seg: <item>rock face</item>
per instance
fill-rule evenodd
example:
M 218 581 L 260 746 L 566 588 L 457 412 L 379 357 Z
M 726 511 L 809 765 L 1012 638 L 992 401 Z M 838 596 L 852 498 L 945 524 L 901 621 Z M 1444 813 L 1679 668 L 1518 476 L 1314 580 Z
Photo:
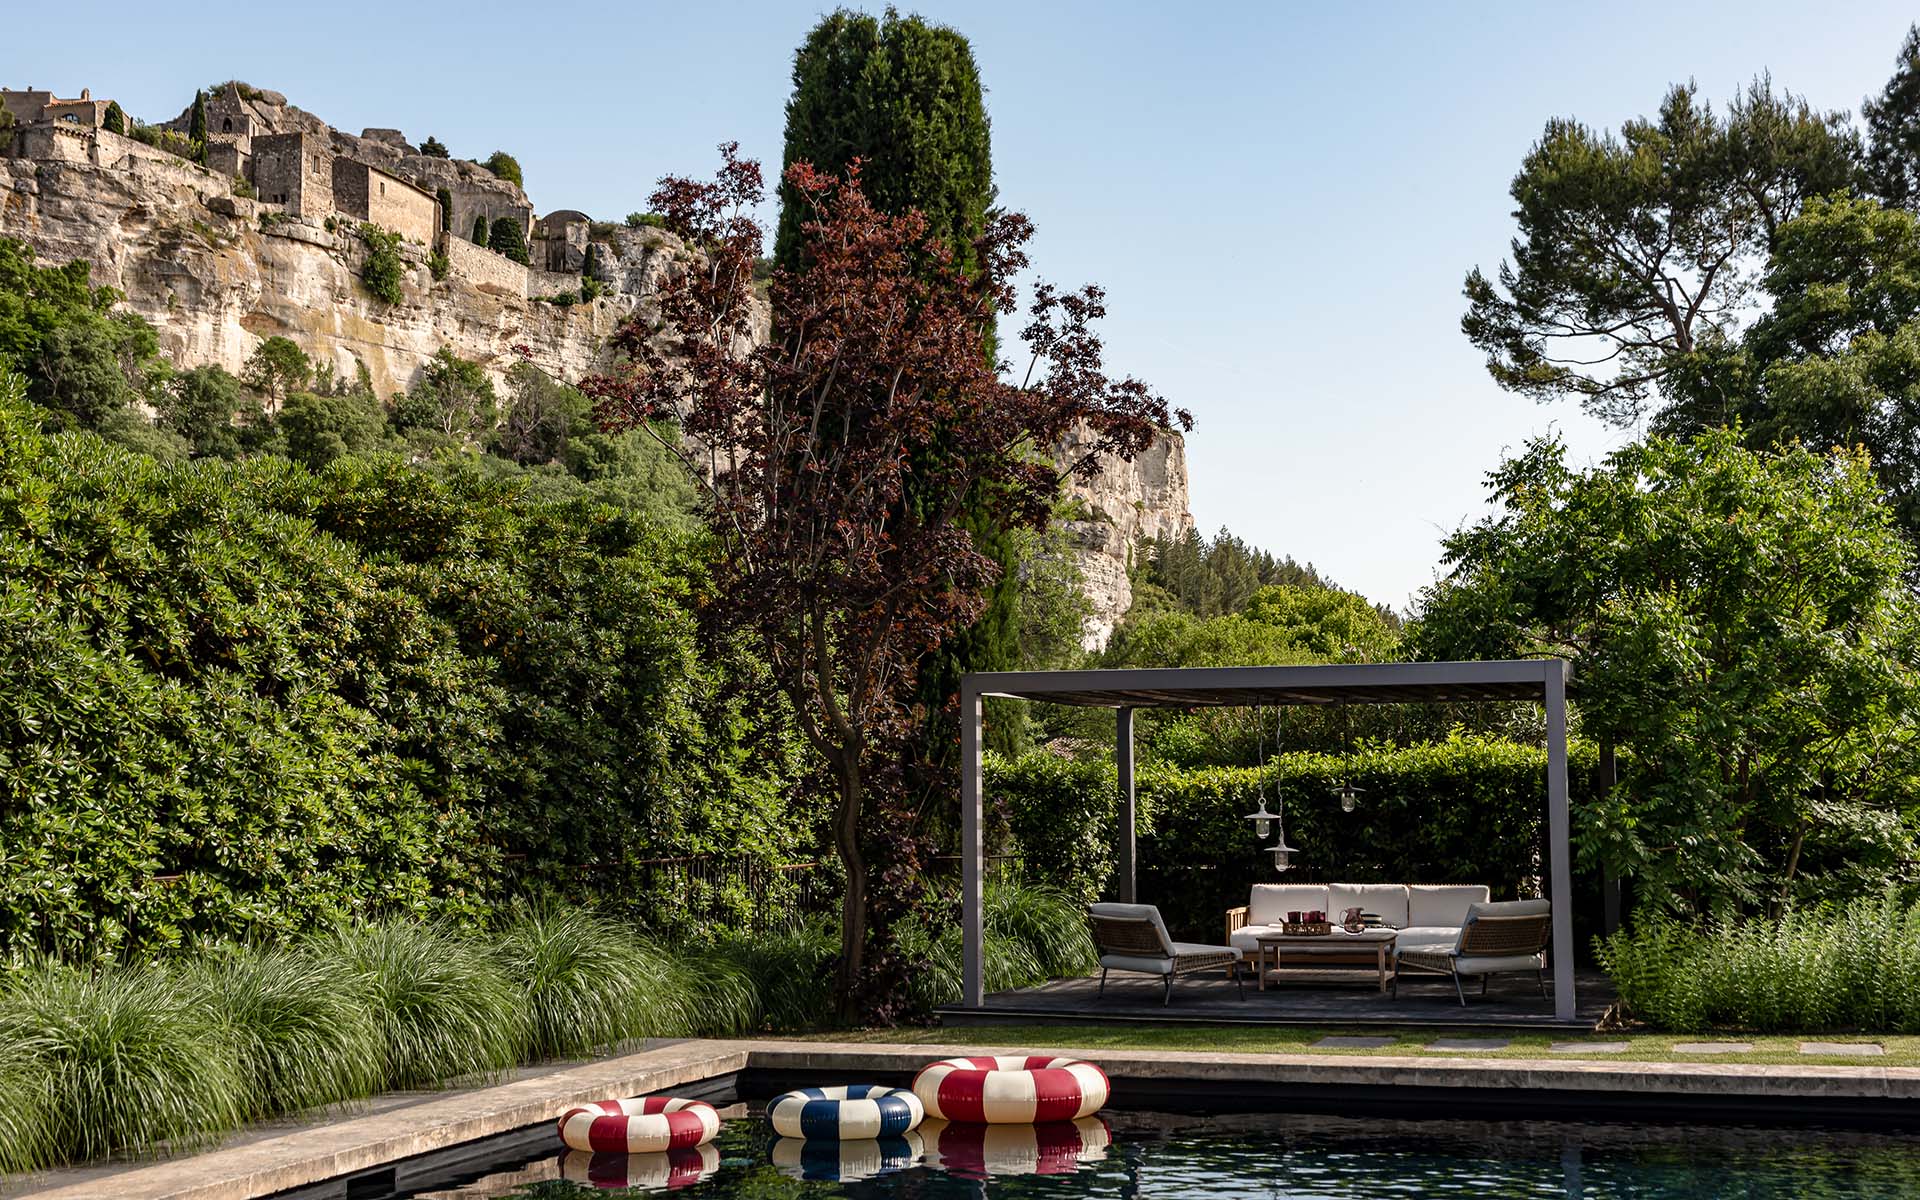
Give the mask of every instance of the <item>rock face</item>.
M 368 249 L 348 222 L 291 217 L 232 194 L 230 180 L 157 151 L 111 163 L 0 157 L 0 235 L 25 240 L 42 261 L 86 260 L 94 281 L 124 292 L 127 306 L 154 324 L 166 355 L 183 368 L 215 362 L 237 373 L 263 338 L 283 334 L 352 379 L 356 361 L 365 365 L 379 395 L 405 389 L 423 363 L 443 346 L 501 373 L 516 360 L 516 346 L 549 374 L 572 381 L 603 364 L 607 337 L 652 292 L 664 270 L 688 252 L 673 235 L 657 229 L 618 230 L 611 243 L 610 288 L 601 298 L 564 307 L 529 298 L 580 286 L 577 276 L 546 277 L 454 238 L 448 248 L 458 263 L 441 281 L 431 277 L 428 249 L 406 242 L 398 248 L 407 265 L 403 301 L 389 305 L 372 296 L 358 278 Z M 110 153 L 129 140 L 98 134 Z
M 284 335 L 348 380 L 364 365 L 379 396 L 403 391 L 442 346 L 500 375 L 523 355 L 553 377 L 573 382 L 607 364 L 607 338 L 655 293 L 666 271 L 694 256 L 677 238 L 663 230 L 594 224 L 570 210 L 548 216 L 542 225 L 563 229 L 568 251 L 597 246 L 593 272 L 607 289 L 599 298 L 562 307 L 541 299 L 581 288 L 580 274 L 523 266 L 452 233 L 439 236 L 445 277 L 434 279 L 430 247 L 405 240 L 397 248 L 406 266 L 401 302 L 389 305 L 371 295 L 359 278 L 369 250 L 350 219 L 296 213 L 235 194 L 234 178 L 115 134 L 54 124 L 23 130 L 0 160 L 0 235 L 25 241 L 42 262 L 87 261 L 93 282 L 120 290 L 129 308 L 155 325 L 164 354 L 182 368 L 216 363 L 237 374 L 264 338 Z M 1133 601 L 1127 568 L 1140 538 L 1177 536 L 1191 527 L 1183 439 L 1169 433 L 1132 463 L 1113 461 L 1094 479 L 1070 485 L 1080 511 L 1067 525 L 1093 607 L 1085 645 L 1102 648 Z M 456 232 L 464 215 L 507 214 L 522 221 L 530 211 L 523 192 L 471 163 L 418 155 L 394 131 L 370 130 L 360 139 L 329 128 L 272 93 L 260 94 L 274 125 L 329 138 L 336 150 L 452 195 Z M 1060 446 L 1062 460 L 1071 460 L 1084 446 L 1077 435 Z
M 1180 536 L 1195 525 L 1188 507 L 1188 478 L 1183 436 L 1169 430 L 1132 462 L 1110 458 L 1092 481 L 1070 480 L 1069 493 L 1079 511 L 1066 524 L 1093 609 L 1083 644 L 1090 650 L 1102 649 L 1133 602 L 1129 568 L 1140 539 Z M 1075 434 L 1062 443 L 1058 458 L 1068 463 L 1084 451 L 1085 434 Z

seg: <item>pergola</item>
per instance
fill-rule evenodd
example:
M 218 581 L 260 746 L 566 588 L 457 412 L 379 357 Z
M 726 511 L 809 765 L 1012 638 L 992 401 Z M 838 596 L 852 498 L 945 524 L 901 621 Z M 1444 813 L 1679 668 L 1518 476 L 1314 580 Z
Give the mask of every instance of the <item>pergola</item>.
M 1570 664 L 1559 659 L 1462 662 L 972 673 L 963 677 L 961 687 L 962 757 L 961 761 L 963 970 L 963 1006 L 979 1008 L 984 1000 L 983 941 L 983 876 L 981 724 L 984 698 L 995 697 L 1115 709 L 1118 794 L 1118 888 L 1121 901 L 1135 900 L 1135 785 L 1132 714 L 1142 707 L 1276 706 L 1403 703 L 1540 702 L 1545 707 L 1547 738 L 1548 894 L 1552 901 L 1552 963 L 1556 1019 L 1571 1021 L 1575 1013 L 1569 838 L 1566 708 Z

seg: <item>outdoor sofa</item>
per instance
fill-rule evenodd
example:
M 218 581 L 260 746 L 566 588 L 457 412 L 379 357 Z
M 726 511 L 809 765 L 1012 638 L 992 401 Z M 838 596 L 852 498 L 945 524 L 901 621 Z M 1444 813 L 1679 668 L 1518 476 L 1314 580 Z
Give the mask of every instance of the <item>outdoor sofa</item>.
M 1099 995 L 1103 997 L 1107 974 L 1111 969 L 1157 975 L 1164 979 L 1163 1006 L 1170 1003 L 1173 979 L 1179 975 L 1224 967 L 1244 1000 L 1244 988 L 1237 968 L 1242 956 L 1235 947 L 1175 942 L 1170 937 L 1158 909 L 1154 905 L 1111 902 L 1089 904 L 1087 913 L 1101 968 Z
M 1246 906 L 1228 910 L 1226 921 L 1227 941 L 1249 961 L 1257 958 L 1259 934 L 1279 931 L 1289 911 L 1324 911 L 1334 923 L 1352 906 L 1379 917 L 1383 926 L 1395 930 L 1395 989 L 1400 971 L 1451 976 L 1463 1005 L 1462 977 L 1480 976 L 1484 993 L 1486 977 L 1499 972 L 1534 972 L 1544 990 L 1545 949 L 1550 935 L 1551 907 L 1547 900 L 1493 902 L 1485 885 L 1328 884 L 1255 884 Z M 1353 954 L 1278 955 L 1281 963 L 1373 965 L 1374 952 L 1358 946 Z

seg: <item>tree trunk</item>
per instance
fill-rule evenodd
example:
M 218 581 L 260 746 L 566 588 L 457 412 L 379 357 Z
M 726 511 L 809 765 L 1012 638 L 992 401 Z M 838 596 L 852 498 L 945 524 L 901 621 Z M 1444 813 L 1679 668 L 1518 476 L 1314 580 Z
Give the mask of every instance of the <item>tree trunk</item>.
M 864 950 L 867 927 L 867 869 L 860 842 L 863 784 L 858 749 L 843 747 L 834 767 L 841 791 L 834 821 L 834 841 L 846 874 L 842 913 L 842 944 L 836 975 L 836 993 L 839 1016 L 847 1022 L 858 1019 L 857 993 L 864 966 Z

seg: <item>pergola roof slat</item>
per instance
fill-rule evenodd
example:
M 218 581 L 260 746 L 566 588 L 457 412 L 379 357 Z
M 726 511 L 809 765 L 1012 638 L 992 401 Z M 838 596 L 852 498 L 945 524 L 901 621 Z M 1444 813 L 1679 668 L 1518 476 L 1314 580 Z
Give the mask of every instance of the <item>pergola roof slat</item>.
M 974 674 L 970 679 L 981 695 L 1095 707 L 1193 707 L 1403 703 L 1535 701 L 1543 698 L 1549 673 L 1565 671 L 1563 659 L 1501 660 L 1497 661 L 1201 668 L 1158 668 L 1037 672 L 995 672 Z

